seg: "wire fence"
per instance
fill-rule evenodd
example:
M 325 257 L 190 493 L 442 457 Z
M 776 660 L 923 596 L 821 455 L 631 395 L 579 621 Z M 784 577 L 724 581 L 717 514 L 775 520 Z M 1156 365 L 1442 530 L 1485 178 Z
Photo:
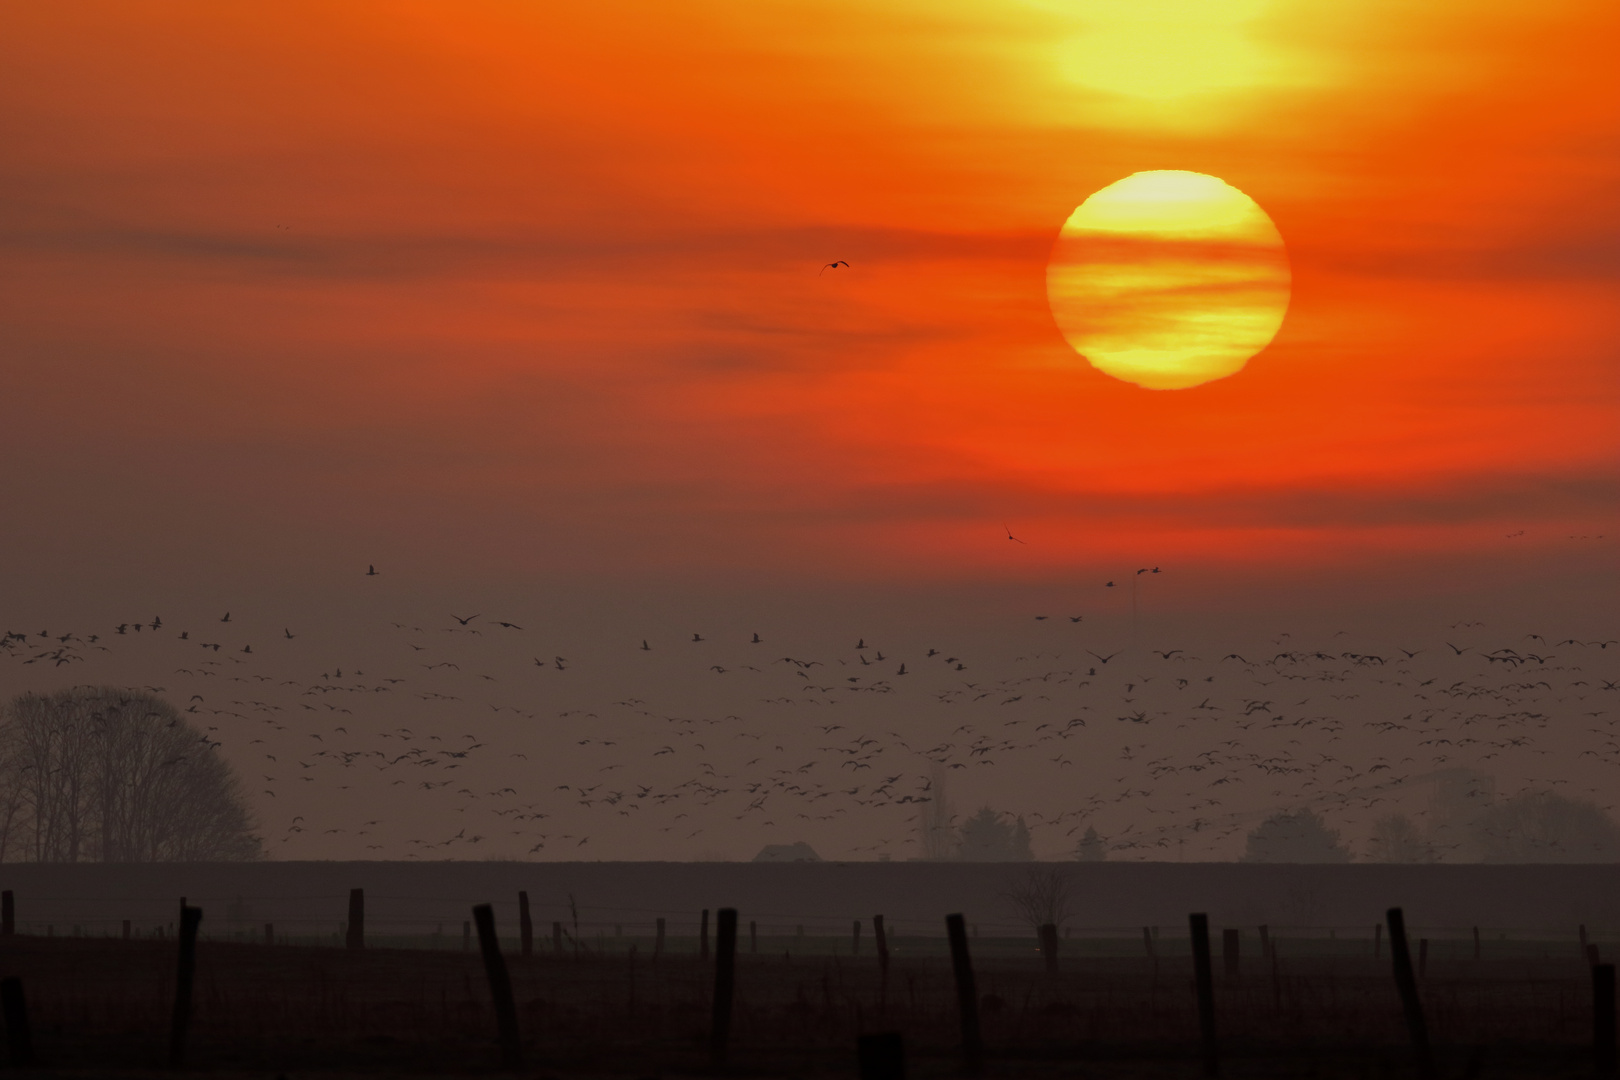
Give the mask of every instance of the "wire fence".
M 603 955 L 639 953 L 700 954 L 705 948 L 706 912 L 593 905 L 587 910 L 554 903 L 532 903 L 529 908 L 534 949 L 538 952 Z M 188 897 L 183 901 L 204 911 L 200 939 L 244 943 L 343 947 L 348 943 L 348 894 Z M 520 935 L 519 898 L 433 897 L 365 894 L 364 941 L 368 947 L 472 952 L 477 944 L 470 912 L 475 903 L 492 903 L 502 944 L 516 949 Z M 13 933 L 40 937 L 173 939 L 181 897 L 19 896 L 14 898 Z M 1589 946 L 1608 956 L 1620 950 L 1620 928 L 1576 925 L 1562 929 L 1412 924 L 1408 931 L 1436 960 L 1589 958 Z M 876 954 L 872 916 L 758 912 L 741 911 L 739 951 L 750 954 L 839 957 Z M 1300 957 L 1369 956 L 1387 949 L 1379 925 L 1219 924 L 1218 929 L 1236 929 L 1239 949 Z M 1102 926 L 1060 923 L 1058 931 L 1065 955 L 1105 957 L 1188 957 L 1192 948 L 1188 925 Z M 944 917 L 886 917 L 884 937 L 890 954 L 919 957 L 949 954 Z M 1007 919 L 977 920 L 968 912 L 968 931 L 976 952 L 988 956 L 1038 955 L 1037 927 Z

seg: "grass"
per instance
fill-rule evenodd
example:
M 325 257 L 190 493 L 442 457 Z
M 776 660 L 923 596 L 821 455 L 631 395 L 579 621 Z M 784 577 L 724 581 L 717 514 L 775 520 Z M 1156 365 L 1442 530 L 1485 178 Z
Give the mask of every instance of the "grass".
M 496 1061 L 494 1021 L 477 946 L 463 953 L 458 932 L 451 947 L 341 949 L 210 940 L 200 942 L 189 1062 L 202 1071 L 453 1074 L 493 1071 Z M 1198 1076 L 1197 1025 L 1190 959 L 1166 940 L 1156 961 L 1114 949 L 1070 949 L 1057 974 L 1048 975 L 1029 942 L 987 940 L 975 963 L 991 1075 Z M 731 1061 L 737 1075 L 853 1075 L 856 1034 L 887 1029 L 904 1033 L 915 1076 L 958 1074 L 957 1005 L 943 939 L 902 939 L 884 982 L 868 942 L 863 956 L 793 949 L 815 939 L 768 936 L 751 955 L 745 931 L 739 952 Z M 533 1068 L 560 1075 L 649 1075 L 706 1072 L 712 970 L 678 941 L 654 964 L 649 940 L 612 940 L 613 951 L 550 955 L 549 933 L 535 942 L 543 956 L 508 957 L 528 1059 Z M 1231 978 L 1216 957 L 1217 1018 L 1228 1075 L 1409 1075 L 1403 1021 L 1386 959 L 1328 942 L 1284 941 L 1275 964 L 1250 955 Z M 1503 949 L 1476 962 L 1459 941 L 1433 948 L 1422 989 L 1432 1037 L 1453 1070 L 1488 1075 L 1589 1076 L 1590 972 L 1572 947 Z M 41 1062 L 65 1070 L 142 1070 L 165 1062 L 176 959 L 173 941 L 18 936 L 0 941 L 0 973 L 23 978 Z

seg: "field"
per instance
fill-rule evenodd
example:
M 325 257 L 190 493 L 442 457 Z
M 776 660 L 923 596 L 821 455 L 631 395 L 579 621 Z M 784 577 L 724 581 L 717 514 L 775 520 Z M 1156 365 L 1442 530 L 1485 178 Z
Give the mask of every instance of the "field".
M 690 938 L 671 939 L 655 961 L 649 938 L 608 939 L 555 953 L 546 934 L 531 958 L 503 943 L 515 993 L 527 1075 L 633 1077 L 663 1075 L 853 1076 L 857 1035 L 890 1030 L 904 1034 L 912 1077 L 961 1075 L 957 1000 L 942 937 L 898 940 L 885 980 L 870 949 L 852 956 L 850 940 L 763 936 L 754 950 L 744 925 L 737 960 L 737 993 L 728 1064 L 717 1071 L 709 1063 L 708 1036 L 715 968 Z M 440 948 L 369 947 L 363 950 L 205 939 L 198 944 L 194 1012 L 186 1059 L 192 1072 L 221 1073 L 475 1074 L 499 1071 L 495 1021 L 480 954 L 453 939 Z M 1048 973 L 1032 942 L 1022 938 L 973 940 L 988 1076 L 1198 1076 L 1201 1068 L 1192 966 L 1185 941 L 1165 936 L 1150 959 L 1140 941 L 1065 941 L 1057 973 Z M 1215 956 L 1217 1022 L 1224 1076 L 1416 1076 L 1386 952 L 1376 959 L 1366 941 L 1289 939 L 1267 960 L 1250 937 L 1235 975 Z M 1471 942 L 1451 941 L 1432 949 L 1420 986 L 1431 1032 L 1446 1076 L 1590 1076 L 1591 971 L 1568 941 L 1494 943 L 1474 960 Z M 0 940 L 0 973 L 23 980 L 39 1065 L 73 1073 L 144 1072 L 166 1065 L 177 947 L 169 940 L 18 936 Z

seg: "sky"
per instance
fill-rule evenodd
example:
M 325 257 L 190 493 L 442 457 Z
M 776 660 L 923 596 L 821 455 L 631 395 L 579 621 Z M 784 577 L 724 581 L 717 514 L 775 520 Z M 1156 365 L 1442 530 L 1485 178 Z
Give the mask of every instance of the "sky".
M 1618 101 L 1604 76 L 1620 16 L 1606 3 L 1047 2 L 614 3 L 11 4 L 0 64 L 0 504 L 5 520 L 0 623 L 102 634 L 134 618 L 200 627 L 230 609 L 257 634 L 309 633 L 276 671 L 307 688 L 351 654 L 410 667 L 394 621 L 437 635 L 474 610 L 526 628 L 500 663 L 599 655 L 588 690 L 536 685 L 463 701 L 554 716 L 630 693 L 616 648 L 758 632 L 832 664 L 872 633 L 910 650 L 997 641 L 994 683 L 1015 678 L 1039 614 L 1090 619 L 1053 671 L 1119 644 L 1146 664 L 1149 630 L 1210 648 L 1351 629 L 1379 654 L 1481 619 L 1513 649 L 1530 633 L 1606 640 L 1616 602 L 1616 253 L 1620 248 Z M 1278 335 L 1237 374 L 1185 390 L 1148 390 L 1092 369 L 1064 339 L 1046 298 L 1047 267 L 1064 222 L 1092 192 L 1149 169 L 1219 176 L 1265 210 L 1286 248 L 1292 290 Z M 594 857 L 746 857 L 757 843 L 800 833 L 717 823 L 681 845 L 631 824 L 597 834 Z M 703 680 L 711 665 L 683 662 L 660 677 L 664 713 L 732 715 L 765 699 Z M 128 648 L 69 665 L 77 677 L 180 689 L 186 665 Z M 1013 813 L 1027 794 L 1055 814 L 1068 788 L 1010 763 L 971 793 Z M 352 833 L 281 847 L 305 855 L 354 855 L 350 797 L 336 789 L 307 804 Z M 804 820 L 791 828 L 839 853 L 869 848 L 860 832 Z M 400 799 L 383 854 L 395 856 L 430 808 Z M 4 677 L 8 694 L 64 682 L 20 657 Z M 280 844 L 287 794 L 254 805 Z M 766 711 L 749 723 L 798 737 L 805 723 Z M 1155 565 L 1132 618 L 1120 589 Z M 422 700 L 416 726 L 462 722 Z M 904 705 L 919 738 L 944 721 Z M 1165 752 L 1197 752 L 1186 734 L 1163 736 Z M 549 791 L 575 773 L 559 758 Z

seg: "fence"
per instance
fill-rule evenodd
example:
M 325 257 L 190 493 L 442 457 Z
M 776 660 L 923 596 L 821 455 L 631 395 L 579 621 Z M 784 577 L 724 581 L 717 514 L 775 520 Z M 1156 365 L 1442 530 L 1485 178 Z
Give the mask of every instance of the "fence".
M 560 940 L 565 951 L 610 955 L 646 952 L 662 939 L 662 953 L 700 955 L 705 913 L 594 905 L 589 909 L 530 901 L 528 911 L 542 945 Z M 347 943 L 351 893 L 293 896 L 184 898 L 210 912 L 200 939 L 249 943 L 270 943 L 341 947 Z M 13 901 L 11 923 L 15 933 L 36 936 L 174 938 L 181 897 L 63 897 L 22 895 Z M 1409 925 L 1409 933 L 1433 959 L 1552 959 L 1562 954 L 1585 958 L 1589 945 L 1608 957 L 1620 950 L 1620 928 L 1575 925 L 1560 933 L 1540 928 Z M 364 941 L 371 947 L 471 951 L 475 943 L 469 909 L 484 898 L 400 896 L 364 893 Z M 742 923 L 740 952 L 831 957 L 875 954 L 869 915 L 860 914 L 750 912 Z M 1237 931 L 1257 951 L 1280 950 L 1291 956 L 1346 957 L 1382 954 L 1382 924 L 1234 926 L 1227 922 L 1220 929 Z M 1186 927 L 1059 925 L 1064 955 L 1106 957 L 1191 956 L 1191 936 Z M 966 931 L 978 955 L 1014 957 L 1040 953 L 1036 927 L 1014 921 L 967 921 Z M 942 922 L 889 916 L 886 923 L 887 949 L 898 956 L 947 957 L 950 949 Z M 520 947 L 520 899 L 491 901 L 503 949 Z
M 1159 1032 L 1180 1030 L 1212 1075 L 1227 1047 L 1277 1031 L 1292 1037 L 1300 1025 L 1380 1031 L 1381 999 L 1399 998 L 1410 1048 L 1421 1075 L 1438 1074 L 1429 1031 L 1454 1042 L 1462 1000 L 1497 1034 L 1541 1008 L 1549 1030 L 1572 1034 L 1570 1008 L 1577 959 L 1590 969 L 1585 1028 L 1598 1070 L 1615 1068 L 1614 968 L 1600 960 L 1611 939 L 1580 927 L 1566 938 L 1508 938 L 1507 931 L 1432 934 L 1406 925 L 1397 907 L 1367 928 L 1216 927 L 1200 912 L 1174 928 L 1075 928 L 1063 937 L 1049 924 L 1038 934 L 952 915 L 934 925 L 895 926 L 839 920 L 780 921 L 741 918 L 732 908 L 662 921 L 634 920 L 621 958 L 604 949 L 606 923 L 551 920 L 550 949 L 508 972 L 514 937 L 499 937 L 493 905 L 471 905 L 461 933 L 463 950 L 477 939 L 487 993 L 480 999 L 463 990 L 453 1008 L 449 989 L 471 979 L 467 960 L 384 949 L 362 891 L 327 898 L 350 922 L 315 941 L 348 946 L 345 955 L 311 963 L 323 950 L 283 950 L 294 963 L 278 963 L 275 948 L 221 947 L 196 979 L 201 898 L 173 904 L 173 925 L 151 926 L 176 946 L 172 953 L 150 941 L 117 952 L 149 987 L 153 960 L 178 961 L 168 1051 L 170 1065 L 182 1065 L 193 1026 L 193 986 L 205 986 L 202 1030 L 220 1031 L 220 1010 L 235 1007 L 226 1025 L 258 1025 L 301 1008 L 339 1032 L 352 1033 L 357 1019 L 414 1031 L 437 1011 L 464 1033 L 467 1017 L 495 1032 L 504 1067 L 521 1065 L 526 1041 L 550 1010 L 567 1009 L 564 1020 L 551 1022 L 552 1039 L 589 1020 L 581 1006 L 610 1017 L 616 1047 L 639 1021 L 667 1025 L 651 1042 L 656 1053 L 693 1013 L 693 997 L 711 993 L 708 1052 L 716 1065 L 728 1058 L 738 1008 L 745 1036 L 804 1037 L 804 1016 L 842 1011 L 833 991 L 855 1010 L 854 1031 L 833 1025 L 839 1036 L 873 1034 L 860 1016 L 862 1003 L 940 1046 L 941 989 L 953 988 L 957 1051 L 970 1073 L 1008 1046 L 1005 1036 L 1050 1042 L 1052 1023 L 1025 1024 L 1036 991 L 1049 1000 L 1036 1017 L 1073 1017 L 1072 996 L 1090 996 L 1093 1029 L 1145 1023 Z M 52 1033 L 94 1015 L 81 972 L 108 972 L 119 965 L 60 962 L 59 956 L 104 945 L 17 939 L 27 901 L 5 892 L 0 956 L 9 963 L 36 961 L 29 985 L 46 984 Z M 2 1004 L 14 1063 L 27 1065 L 32 1043 L 23 980 L 7 975 Z M 100 1010 L 125 1022 L 135 1001 L 127 986 L 108 986 Z M 514 900 L 519 955 L 530 955 L 533 908 L 521 896 Z M 894 1065 L 900 1031 L 861 1043 L 863 1056 Z M 637 1005 L 638 951 L 661 981 L 656 1001 Z M 133 919 L 114 933 L 79 933 L 79 938 L 137 937 Z M 304 988 L 291 996 L 267 994 L 267 980 Z M 1553 966 L 1496 961 L 1535 958 L 1544 949 Z M 1012 1028 L 1004 1018 L 1019 995 L 1025 1003 Z M 739 994 L 739 972 L 757 972 L 751 988 Z M 431 969 L 440 976 L 435 986 L 417 978 Z M 806 997 L 820 982 L 820 1010 Z M 839 952 L 861 958 L 838 965 Z M 667 933 L 673 924 L 696 933 Z

